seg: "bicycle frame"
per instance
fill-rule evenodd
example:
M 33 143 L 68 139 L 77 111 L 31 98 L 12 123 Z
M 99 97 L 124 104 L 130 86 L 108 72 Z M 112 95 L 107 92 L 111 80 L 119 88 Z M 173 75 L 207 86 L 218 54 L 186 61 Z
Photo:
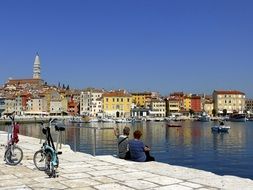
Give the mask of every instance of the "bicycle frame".
M 51 163 L 52 162 L 54 167 L 58 167 L 58 162 L 59 164 L 58 160 L 57 151 L 56 151 L 52 136 L 51 137 L 51 133 L 50 129 L 52 124 L 55 120 L 54 119 L 50 121 L 49 122 L 49 126 L 46 127 L 45 130 L 46 128 L 45 134 L 46 132 L 46 142 L 48 143 L 44 143 L 43 148 L 46 153 L 49 152 L 50 152 L 50 153 L 52 157 Z
M 37 168 L 41 171 L 45 171 L 48 175 L 50 177 L 58 177 L 58 175 L 56 175 L 56 169 L 57 169 L 59 165 L 59 162 L 58 155 L 62 153 L 60 151 L 59 153 L 55 147 L 53 139 L 51 135 L 51 126 L 55 119 L 50 119 L 49 121 L 49 125 L 45 127 L 43 127 L 42 132 L 46 136 L 45 141 L 42 146 L 41 149 L 35 152 L 33 160 L 36 167 Z M 57 125 L 55 125 L 55 130 L 59 132 L 58 135 L 58 137 L 59 137 L 61 131 L 63 131 L 66 129 L 63 127 L 57 127 Z M 57 145 L 58 143 L 58 138 L 57 139 Z M 44 163 L 44 167 L 43 164 L 40 163 Z M 41 123 L 42 125 L 43 126 L 43 123 Z

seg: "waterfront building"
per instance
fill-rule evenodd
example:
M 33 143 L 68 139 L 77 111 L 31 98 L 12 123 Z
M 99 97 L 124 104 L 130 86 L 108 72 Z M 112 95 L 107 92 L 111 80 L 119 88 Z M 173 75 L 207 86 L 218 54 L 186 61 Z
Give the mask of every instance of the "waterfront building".
M 78 109 L 79 103 L 74 100 L 73 95 L 69 101 L 68 100 L 68 105 L 67 110 L 68 114 L 72 116 L 75 116 L 79 114 L 79 107 Z
M 136 107 L 149 107 L 150 105 L 151 100 L 152 96 L 153 95 L 155 95 L 151 93 L 153 92 L 133 92 L 131 93 L 133 102 L 134 103 Z
M 19 95 L 17 95 L 15 98 L 15 107 L 14 108 L 16 116 L 17 115 L 23 115 L 22 99 L 23 98 Z
M 72 90 L 68 89 L 70 90 L 65 90 L 65 96 L 68 100 L 69 101 L 71 99 L 73 99 L 75 102 L 80 103 L 80 97 L 81 91 L 79 90 L 74 89 Z
M 184 111 L 185 110 L 184 103 L 184 98 L 185 96 L 183 92 L 174 92 L 172 93 L 171 93 L 169 97 L 171 97 L 169 98 L 176 100 L 174 99 L 178 100 L 179 112 Z
M 183 100 L 184 104 L 184 109 L 186 112 L 190 112 L 189 111 L 191 108 L 191 99 L 190 95 L 185 95 Z
M 191 98 L 191 110 L 192 110 L 196 113 L 200 113 L 202 110 L 201 101 L 201 97 L 197 95 L 192 95 Z
M 3 113 L 6 115 L 7 114 L 13 113 L 15 110 L 15 102 L 16 104 L 15 96 L 13 95 L 8 95 L 7 97 L 6 95 L 4 106 L 5 104 L 5 108 Z
M 42 93 L 45 97 L 46 105 L 47 103 L 46 109 L 47 107 L 47 112 L 50 113 L 52 112 L 52 115 L 60 115 L 64 113 L 67 114 L 68 99 L 66 97 L 65 91 L 62 91 L 62 90 L 55 87 L 48 87 L 50 88 L 45 88 L 43 92 Z M 57 107 L 54 107 L 55 106 Z
M 212 115 L 213 113 L 214 106 L 213 105 L 213 100 L 212 95 L 204 95 L 202 98 L 202 110 L 209 115 Z
M 30 114 L 31 115 L 38 113 L 45 112 L 47 112 L 47 102 L 45 96 L 40 94 L 33 94 L 32 96 L 28 98 L 27 104 L 27 108 L 24 114 L 26 115 Z
M 63 115 L 67 115 L 68 113 L 68 98 L 63 95 L 61 95 L 61 99 L 62 113 Z
M 245 107 L 246 111 L 247 111 L 251 114 L 253 114 L 253 99 L 246 99 L 245 102 Z
M 91 116 L 93 117 L 99 115 L 97 114 L 102 112 L 102 96 L 104 92 L 104 90 L 96 89 L 87 89 L 83 91 L 82 91 L 80 95 L 80 114 L 86 116 Z
M 212 100 L 205 99 L 204 104 L 203 102 L 203 107 L 205 108 L 203 108 L 205 113 L 209 114 L 207 115 L 212 115 L 213 109 L 214 109 L 213 102 Z
M 166 98 L 166 115 L 168 116 L 172 114 L 173 113 L 179 113 L 180 109 L 180 100 L 176 97 L 170 97 Z
M 133 101 L 133 103 L 134 103 L 136 107 L 144 107 L 145 105 L 145 93 L 131 93 Z M 151 98 L 151 93 L 150 96 Z
M 50 110 L 50 106 L 52 95 L 51 94 L 55 92 L 55 89 L 51 88 L 47 88 L 49 89 L 45 89 L 44 94 L 46 101 L 47 107 L 47 111 L 49 114 Z
M 27 111 L 27 102 L 31 99 L 32 95 L 31 93 L 24 91 L 26 92 L 22 92 L 21 95 L 20 93 L 21 99 L 22 112 Z
M 68 103 L 70 100 L 69 96 L 67 95 L 66 94 L 66 90 L 62 89 L 56 89 L 56 90 L 60 95 L 61 102 L 62 108 L 62 115 L 67 115 L 68 113 Z
M 50 93 L 50 115 L 62 115 L 64 111 L 62 104 L 62 98 L 60 94 L 57 90 L 52 90 Z
M 154 116 L 155 117 L 165 117 L 166 115 L 166 102 L 164 100 L 158 99 L 152 99 L 151 102 L 150 111 L 150 115 Z
M 105 116 L 118 117 L 130 117 L 131 113 L 132 96 L 125 91 L 121 90 L 117 91 L 109 92 L 103 94 L 102 97 L 102 101 L 103 111 L 105 115 Z
M 146 108 L 141 108 L 143 107 L 139 108 L 132 108 L 131 111 L 131 116 L 137 118 L 145 117 L 149 115 L 150 111 L 150 109 Z
M 245 112 L 245 93 L 235 90 L 227 90 L 229 91 L 223 90 L 214 90 L 213 94 L 214 108 L 217 112 L 217 113 L 222 114 L 224 109 L 225 110 L 226 110 L 228 114 L 230 114 L 234 112 L 243 113 L 244 110 Z

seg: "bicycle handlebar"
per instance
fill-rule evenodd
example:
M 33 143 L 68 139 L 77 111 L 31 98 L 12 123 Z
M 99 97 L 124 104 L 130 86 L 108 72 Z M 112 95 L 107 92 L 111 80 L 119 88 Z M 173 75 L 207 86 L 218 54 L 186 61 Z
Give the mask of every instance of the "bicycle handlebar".
M 50 118 L 49 121 L 49 126 L 47 127 L 51 127 L 52 123 L 55 121 L 57 121 L 57 118 Z M 38 122 L 43 126 L 45 122 L 44 121 L 40 121 L 42 122 Z
M 52 118 L 54 119 L 50 118 L 49 122 L 50 126 L 55 120 L 56 122 L 57 118 Z
M 12 121 L 13 123 L 14 121 L 14 117 L 15 111 L 14 111 L 11 113 L 7 114 L 7 115 Z

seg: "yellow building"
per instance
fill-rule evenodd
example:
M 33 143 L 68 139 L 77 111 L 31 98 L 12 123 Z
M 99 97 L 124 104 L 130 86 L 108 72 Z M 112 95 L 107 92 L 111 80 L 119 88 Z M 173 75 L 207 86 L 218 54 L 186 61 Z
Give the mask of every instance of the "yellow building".
M 108 92 L 103 94 L 102 97 L 103 113 L 104 111 L 105 116 L 118 117 L 130 117 L 131 113 L 132 96 L 129 94 L 123 91 L 115 91 L 113 92 Z
M 145 107 L 146 103 L 149 102 L 150 102 L 152 94 L 151 92 L 145 92 L 141 93 L 131 93 L 133 102 L 137 107 Z
M 184 107 L 185 111 L 189 111 L 191 108 L 191 98 L 189 96 L 185 96 L 184 99 Z

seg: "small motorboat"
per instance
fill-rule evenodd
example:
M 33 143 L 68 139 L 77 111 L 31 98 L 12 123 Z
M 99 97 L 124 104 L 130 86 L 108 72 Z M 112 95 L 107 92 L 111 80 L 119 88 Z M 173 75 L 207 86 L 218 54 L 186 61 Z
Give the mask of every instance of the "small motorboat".
M 230 130 L 230 126 L 220 125 L 215 126 L 211 127 L 211 130 L 214 132 L 226 132 L 224 133 L 228 132 L 229 128 Z

